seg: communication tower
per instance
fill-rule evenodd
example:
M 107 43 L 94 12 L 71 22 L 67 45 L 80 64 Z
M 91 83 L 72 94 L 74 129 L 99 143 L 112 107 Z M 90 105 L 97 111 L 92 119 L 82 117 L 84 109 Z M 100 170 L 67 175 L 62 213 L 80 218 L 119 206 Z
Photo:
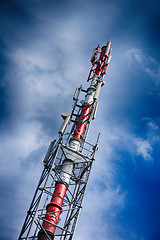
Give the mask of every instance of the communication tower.
M 107 42 L 107 44 L 100 49 L 100 45 L 94 49 L 91 59 L 92 66 L 87 81 L 91 81 L 87 90 L 83 89 L 82 85 L 78 88 L 76 88 L 73 98 L 74 103 L 71 114 L 65 111 L 61 114 L 64 120 L 59 132 L 60 136 L 59 139 L 51 142 L 43 162 L 44 164 L 44 168 L 30 206 L 23 226 L 18 240 L 36 239 L 41 240 L 72 240 L 75 231 L 78 218 L 82 207 L 82 203 L 92 166 L 95 159 L 95 154 L 98 148 L 99 134 L 95 144 L 88 143 L 86 139 L 88 134 L 89 128 L 91 123 L 95 118 L 98 105 L 98 98 L 101 87 L 104 85 L 104 75 L 106 74 L 111 58 L 111 42 Z

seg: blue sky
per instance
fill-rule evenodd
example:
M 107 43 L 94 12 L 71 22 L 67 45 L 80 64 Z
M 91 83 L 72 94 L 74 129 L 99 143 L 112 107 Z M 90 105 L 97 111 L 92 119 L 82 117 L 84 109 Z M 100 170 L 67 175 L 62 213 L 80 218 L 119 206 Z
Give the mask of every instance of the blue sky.
M 26 1 L 13 1 L 1 1 L 0 12 L 0 128 L 0 179 L 1 185 L 0 204 L 1 208 L 0 217 L 1 232 L 0 239 L 5 240 L 17 239 L 43 167 L 42 162 L 50 141 L 58 137 L 57 133 L 62 122 L 60 115 L 61 111 L 66 109 L 71 111 L 73 94 L 76 87 L 83 84 L 84 88 L 88 86 L 86 81 L 91 66 L 90 59 L 93 49 L 100 43 L 102 47 L 108 40 L 112 41 L 113 50 L 111 63 L 105 79 L 106 83 L 101 90 L 99 107 L 96 118 L 91 127 L 89 139 L 94 144 L 99 131 L 101 132 L 100 145 L 92 171 L 83 206 L 76 231 L 75 239 L 80 240 L 84 239 L 119 240 L 160 240 L 160 192 L 159 188 L 160 176 L 160 72 L 160 35 L 159 31 L 160 23 L 160 1 L 129 1 L 125 0 L 73 1 L 30 0 Z

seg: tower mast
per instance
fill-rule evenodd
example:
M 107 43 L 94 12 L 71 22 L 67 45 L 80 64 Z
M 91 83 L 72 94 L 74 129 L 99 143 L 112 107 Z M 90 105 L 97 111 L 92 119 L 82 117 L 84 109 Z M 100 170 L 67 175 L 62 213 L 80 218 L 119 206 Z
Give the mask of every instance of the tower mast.
M 98 105 L 98 98 L 100 90 L 104 83 L 103 78 L 107 71 L 111 57 L 111 42 L 107 42 L 106 46 L 103 46 L 99 53 L 100 45 L 94 49 L 91 59 L 92 66 L 87 81 L 90 81 L 90 86 L 86 90 L 82 88 L 82 86 L 76 89 L 73 98 L 74 104 L 71 114 L 64 112 L 62 114 L 64 121 L 59 131 L 60 138 L 51 142 L 43 162 L 44 162 L 44 168 L 32 201 L 19 237 L 19 240 L 26 239 L 51 240 L 56 239 L 65 240 L 72 240 L 81 208 L 92 165 L 95 158 L 95 153 L 98 147 L 99 134 L 96 142 L 94 146 L 86 141 L 91 121 L 95 119 L 95 117 Z M 60 221 L 60 214 L 62 218 Z

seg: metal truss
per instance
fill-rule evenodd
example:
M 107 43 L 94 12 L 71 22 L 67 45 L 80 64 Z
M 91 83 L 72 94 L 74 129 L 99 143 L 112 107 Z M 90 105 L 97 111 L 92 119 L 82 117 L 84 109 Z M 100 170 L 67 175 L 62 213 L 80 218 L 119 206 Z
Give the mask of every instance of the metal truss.
M 60 137 L 58 141 L 51 142 L 51 143 L 44 160 L 44 168 L 32 201 L 30 206 L 18 240 L 25 240 L 30 239 L 34 240 L 38 239 L 49 240 L 72 240 L 76 227 L 77 222 L 82 206 L 82 204 L 88 181 L 92 166 L 95 159 L 95 153 L 98 148 L 99 134 L 95 146 L 86 141 L 91 122 L 95 118 L 98 105 L 98 98 L 100 90 L 104 83 L 103 78 L 107 71 L 111 57 L 111 42 L 109 41 L 106 45 L 102 47 L 101 52 L 99 52 L 100 45 L 94 49 L 91 59 L 92 66 L 87 81 L 92 81 L 89 87 L 86 91 L 81 86 L 77 88 L 74 94 L 73 99 L 74 102 L 71 114 L 68 115 L 63 113 L 62 116 L 65 119 L 59 131 Z M 51 202 L 55 197 L 56 201 Z M 97 60 L 97 55 L 99 55 L 99 60 Z M 59 219 L 59 214 L 63 218 Z M 61 187 L 64 187 L 62 191 Z
M 86 143 L 86 139 L 90 124 L 93 117 L 93 110 L 90 114 L 87 122 L 85 135 L 83 137 L 82 145 L 80 151 L 76 152 L 69 148 L 69 140 L 74 132 L 79 114 L 81 110 L 82 106 L 79 102 L 79 99 L 75 99 L 71 116 L 71 121 L 70 128 L 67 132 L 62 134 L 57 142 L 54 140 L 52 148 L 47 157 L 44 163 L 44 168 L 32 201 L 30 206 L 23 226 L 18 240 L 25 240 L 30 239 L 34 240 L 38 239 L 38 234 L 39 230 L 43 230 L 49 240 L 50 238 L 45 230 L 42 225 L 43 221 L 45 221 L 46 207 L 48 203 L 49 203 L 54 191 L 56 182 L 60 182 L 60 172 L 62 171 L 63 161 L 65 159 L 71 159 L 74 163 L 74 167 L 72 173 L 70 177 L 70 182 L 67 191 L 65 195 L 61 212 L 61 216 L 62 218 L 56 226 L 56 230 L 54 235 L 54 239 L 65 240 L 71 240 L 75 231 L 76 226 L 77 222 L 82 206 L 82 204 L 92 165 L 95 159 L 95 153 L 98 147 L 99 134 L 95 146 L 87 142 Z M 80 92 L 85 93 L 87 92 L 80 87 L 78 90 L 78 98 L 80 93 Z M 95 102 L 91 105 L 91 109 L 94 109 Z
M 60 173 L 63 163 L 62 165 L 63 160 L 67 158 L 66 151 L 71 151 L 74 155 L 75 160 L 73 172 L 72 172 L 69 185 L 63 203 L 62 218 L 57 226 L 56 231 L 54 235 L 56 239 L 65 240 L 63 239 L 71 240 L 73 236 L 80 211 L 82 207 L 82 203 L 88 181 L 91 169 L 94 159 L 98 144 L 98 140 L 95 146 L 92 145 L 86 142 L 84 148 L 87 154 L 83 154 L 75 152 L 62 144 L 61 138 L 54 146 L 49 156 L 47 161 L 44 166 L 44 169 L 41 176 L 34 196 L 29 209 L 21 232 L 18 240 L 27 239 L 37 239 L 38 230 L 42 229 L 42 223 L 44 219 L 46 212 L 46 207 L 49 202 L 52 195 L 54 191 L 55 183 L 60 180 Z

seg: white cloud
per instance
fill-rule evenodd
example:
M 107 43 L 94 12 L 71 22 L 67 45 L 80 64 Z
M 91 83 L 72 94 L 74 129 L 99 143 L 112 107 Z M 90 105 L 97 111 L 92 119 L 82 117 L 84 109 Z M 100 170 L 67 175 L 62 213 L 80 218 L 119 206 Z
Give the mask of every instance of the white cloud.
M 151 77 L 156 80 L 159 80 L 160 80 L 160 64 L 152 57 L 146 54 L 140 49 L 133 48 L 131 49 L 126 51 L 126 56 L 128 60 L 128 63 L 129 67 L 134 66 L 139 67 Z M 159 83 L 159 81 L 158 82 L 155 83 Z
M 151 121 L 147 123 L 148 126 L 154 130 L 158 130 L 159 129 L 157 125 L 152 121 Z
M 39 67 L 40 70 L 47 71 L 51 70 L 53 71 L 55 70 L 57 63 L 57 61 L 54 61 L 54 65 L 53 62 L 54 59 L 50 59 L 50 57 L 45 55 L 40 52 L 30 49 L 16 49 L 14 53 L 12 53 L 8 54 L 17 65 L 19 71 L 32 72 L 30 71 L 37 70 L 37 72 Z M 37 69 L 34 68 L 36 68 L 37 66 Z
M 103 122 L 101 122 L 101 128 L 104 129 L 103 134 L 103 140 L 101 143 L 101 148 L 103 149 L 103 153 L 101 157 L 102 158 L 106 159 L 107 158 L 107 164 L 109 165 L 104 168 L 106 169 L 110 169 L 112 173 L 112 177 L 115 173 L 114 172 L 114 167 L 112 164 L 112 158 L 116 157 L 119 162 L 119 156 L 117 155 L 119 151 L 120 150 L 130 153 L 132 157 L 137 155 L 141 156 L 144 160 L 153 160 L 152 157 L 152 153 L 153 149 L 152 147 L 152 143 L 156 141 L 157 142 L 159 138 L 155 138 L 155 135 L 149 138 L 144 139 L 139 136 L 132 133 L 128 130 L 122 125 L 118 125 L 107 123 L 109 124 L 107 125 L 111 127 L 106 127 L 106 123 L 105 121 L 103 126 Z M 157 125 L 154 124 L 150 122 L 149 126 L 157 130 Z M 106 154 L 106 158 L 105 157 Z
M 150 145 L 149 141 L 141 139 L 136 139 L 137 150 L 137 154 L 142 156 L 145 160 L 153 160 L 152 156 L 151 155 L 152 150 L 153 150 L 151 145 Z
M 154 130 L 158 130 L 159 128 L 157 124 L 156 124 L 154 120 L 148 117 L 143 117 L 142 120 L 145 121 L 146 121 L 146 127 L 147 125 L 150 129 Z
M 125 197 L 126 195 L 120 191 L 120 188 L 118 187 L 115 189 L 110 189 L 106 188 L 101 191 L 99 186 L 96 183 L 94 187 L 91 191 L 91 189 L 87 189 L 86 197 L 85 198 L 84 203 L 84 207 L 80 216 L 79 223 L 77 228 L 75 237 L 79 240 L 81 240 L 85 238 L 88 239 L 97 239 L 101 236 L 101 239 L 117 239 L 113 227 L 111 230 L 112 223 L 115 219 L 116 214 L 122 209 L 124 208 Z
M 0 172 L 3 176 L 6 172 L 11 176 L 19 174 L 21 170 L 22 166 L 21 167 L 22 161 L 23 159 L 28 157 L 30 153 L 49 143 L 49 138 L 42 132 L 41 128 L 41 124 L 38 122 L 32 121 L 34 122 L 27 122 L 21 123 L 20 127 L 16 129 L 14 133 L 7 133 L 1 136 L 0 141 L 1 139 L 1 146 L 0 150 L 1 160 L 1 165 Z
M 156 68 L 158 69 L 154 69 L 147 67 L 145 68 L 145 72 L 149 74 L 152 78 L 159 79 L 160 79 L 160 67 Z
M 129 62 L 127 63 L 132 64 L 134 61 L 135 60 L 140 64 L 144 63 L 143 62 L 144 56 L 141 51 L 142 50 L 138 49 L 133 48 L 131 49 L 126 52 L 126 56 L 128 57 Z

